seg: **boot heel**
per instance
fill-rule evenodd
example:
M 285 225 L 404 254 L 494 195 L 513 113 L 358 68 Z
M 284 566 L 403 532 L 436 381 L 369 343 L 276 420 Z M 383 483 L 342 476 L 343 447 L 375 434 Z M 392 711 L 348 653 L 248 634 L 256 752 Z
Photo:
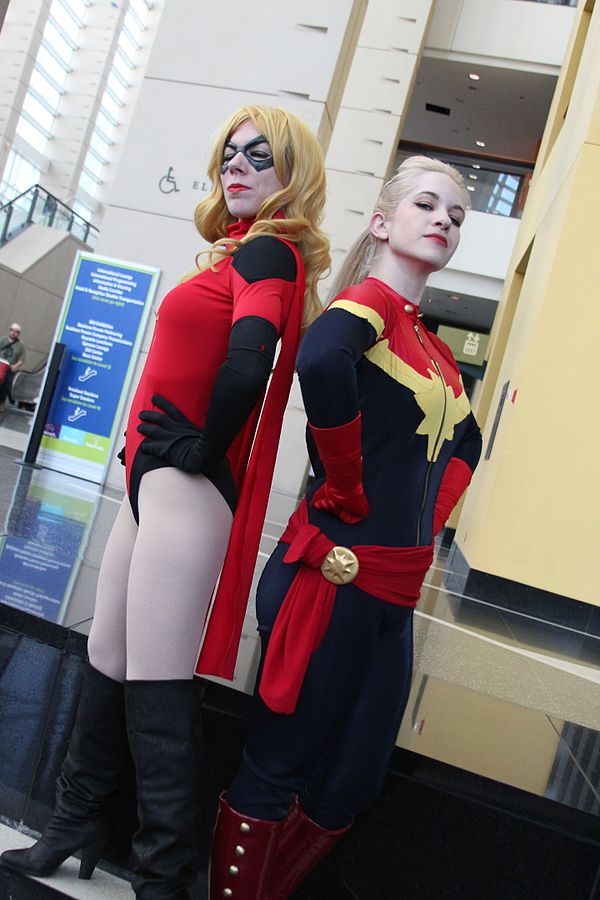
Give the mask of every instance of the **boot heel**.
M 104 838 L 89 845 L 82 850 L 81 855 L 81 859 L 78 879 L 86 880 L 90 879 L 99 860 L 106 844 L 106 839 Z

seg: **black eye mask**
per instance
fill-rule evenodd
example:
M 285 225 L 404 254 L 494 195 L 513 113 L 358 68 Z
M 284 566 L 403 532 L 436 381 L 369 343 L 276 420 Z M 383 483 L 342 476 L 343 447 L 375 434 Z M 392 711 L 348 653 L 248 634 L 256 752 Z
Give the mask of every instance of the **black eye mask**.
M 261 156 L 265 151 L 255 151 L 255 156 L 252 155 L 252 149 L 258 145 L 268 143 L 264 135 L 259 135 L 243 145 L 237 145 L 231 141 L 227 141 L 224 150 L 224 158 L 220 168 L 222 174 L 226 171 L 231 160 L 240 152 L 256 171 L 263 171 L 274 166 L 273 156 L 269 156 L 265 158 Z

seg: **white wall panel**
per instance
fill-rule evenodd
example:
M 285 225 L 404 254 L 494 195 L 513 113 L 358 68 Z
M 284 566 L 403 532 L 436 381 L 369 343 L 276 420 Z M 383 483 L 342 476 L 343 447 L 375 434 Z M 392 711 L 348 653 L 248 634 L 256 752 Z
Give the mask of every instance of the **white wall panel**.
M 522 61 L 525 68 L 534 63 L 561 67 L 575 13 L 575 8 L 517 0 L 439 0 L 435 7 L 426 41 L 427 49 L 445 50 L 453 53 L 475 56 L 482 61 L 484 57 Z
M 195 207 L 210 189 L 205 174 L 214 135 L 225 119 L 243 104 L 265 104 L 266 97 L 246 92 L 216 89 L 211 87 L 145 79 L 142 87 L 115 185 L 111 194 L 111 205 L 190 221 Z M 294 97 L 286 106 L 297 114 L 316 132 L 324 106 Z M 106 220 L 98 247 L 100 252 L 115 255 L 115 242 Z M 177 189 L 164 193 L 171 185 L 162 180 L 170 170 Z M 155 239 L 152 231 L 146 236 L 151 247 Z
M 467 214 L 465 221 L 461 229 L 461 242 L 451 262 L 453 268 L 482 275 L 486 277 L 501 279 L 505 278 L 520 222 L 520 220 L 471 210 Z
M 348 172 L 360 173 L 384 178 L 387 171 L 391 154 L 395 149 L 400 120 L 398 117 L 383 113 L 359 110 L 344 107 L 340 110 L 326 159 L 328 169 L 337 169 Z
M 344 107 L 356 108 L 366 110 L 376 110 L 399 116 L 404 108 L 408 93 L 411 87 L 417 59 L 415 55 L 398 51 L 382 50 L 359 47 L 356 52 L 342 101 Z
M 423 38 L 423 30 L 430 13 L 431 3 L 423 3 L 423 0 L 405 0 L 401 3 L 391 3 L 387 0 L 371 0 L 368 13 L 364 22 L 359 41 L 361 47 L 375 47 L 385 49 L 403 50 L 412 53 L 419 53 Z
M 300 4 L 294 0 L 264 0 L 259 4 L 237 4 L 229 9 L 218 3 L 203 3 L 199 12 L 197 0 L 178 0 L 177 4 L 167 4 L 147 72 L 148 77 L 237 89 L 274 95 L 297 94 L 323 103 L 330 90 L 353 0 L 338 0 L 326 3 L 309 0 Z
M 203 245 L 190 217 L 180 219 L 169 216 L 159 216 L 114 206 L 108 209 L 102 235 L 97 250 L 99 255 L 125 259 L 137 263 L 156 266 L 162 270 L 154 305 L 158 306 L 164 294 L 176 284 L 184 274 L 193 268 L 195 255 Z
M 383 183 L 383 179 L 329 170 L 328 175 L 328 195 L 327 212 L 324 224 L 324 229 L 332 241 L 332 250 L 345 252 L 362 230 L 367 227 L 373 207 Z
M 462 294 L 467 294 L 495 300 L 499 299 L 521 220 L 473 211 L 469 211 L 461 230 L 461 241 L 458 248 L 447 267 L 443 270 L 432 274 L 428 279 L 428 286 Z

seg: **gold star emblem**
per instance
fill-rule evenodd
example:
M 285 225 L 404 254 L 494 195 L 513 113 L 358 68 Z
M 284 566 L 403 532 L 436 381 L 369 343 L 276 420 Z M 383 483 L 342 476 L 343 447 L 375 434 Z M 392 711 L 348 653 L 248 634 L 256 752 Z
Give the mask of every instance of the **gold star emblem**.
M 354 580 L 359 571 L 359 561 L 355 554 L 348 548 L 340 546 L 335 546 L 326 556 L 321 566 L 321 571 L 324 577 L 329 581 L 335 584 L 346 584 Z

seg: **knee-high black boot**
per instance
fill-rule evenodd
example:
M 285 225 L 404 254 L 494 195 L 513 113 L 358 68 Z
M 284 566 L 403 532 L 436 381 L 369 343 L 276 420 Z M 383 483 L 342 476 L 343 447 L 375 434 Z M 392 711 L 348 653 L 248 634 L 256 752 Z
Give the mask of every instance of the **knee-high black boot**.
M 52 874 L 62 862 L 78 850 L 83 850 L 79 877 L 87 879 L 91 876 L 108 836 L 108 804 L 117 789 L 119 777 L 128 753 L 125 719 L 123 684 L 110 679 L 88 664 L 67 754 L 57 781 L 56 804 L 52 815 L 40 839 L 31 848 L 5 851 L 0 858 L 2 864 L 21 873 L 43 877 Z
M 195 860 L 198 849 L 198 826 L 200 803 L 200 771 L 202 748 L 200 714 L 201 684 L 194 680 L 174 680 L 170 681 L 128 681 L 125 685 L 125 695 L 128 736 L 136 770 L 139 828 L 133 839 L 133 846 L 138 862 L 133 882 L 136 897 L 151 900 L 183 900 L 189 896 L 187 888 L 195 878 Z

